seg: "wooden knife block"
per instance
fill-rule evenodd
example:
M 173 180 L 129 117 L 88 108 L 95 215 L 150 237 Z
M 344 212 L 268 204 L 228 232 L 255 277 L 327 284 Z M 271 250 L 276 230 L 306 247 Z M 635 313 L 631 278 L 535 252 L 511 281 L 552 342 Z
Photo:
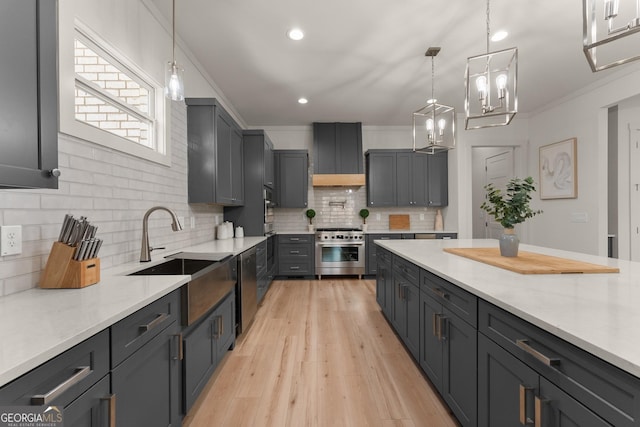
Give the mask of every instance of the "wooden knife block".
M 100 259 L 96 258 L 80 261 L 73 260 L 72 258 L 76 248 L 72 247 L 60 242 L 54 242 L 43 274 L 40 281 L 40 288 L 82 288 L 100 282 Z

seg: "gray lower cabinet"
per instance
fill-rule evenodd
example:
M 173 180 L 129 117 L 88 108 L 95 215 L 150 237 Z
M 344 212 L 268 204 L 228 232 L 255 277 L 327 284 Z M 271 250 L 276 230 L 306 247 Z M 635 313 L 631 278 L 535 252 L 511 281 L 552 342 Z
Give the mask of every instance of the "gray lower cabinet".
M 478 385 L 481 411 L 480 426 L 499 425 L 495 409 L 491 411 L 491 403 L 483 400 L 486 393 L 505 393 L 505 397 L 497 396 L 499 400 L 509 399 L 511 406 L 504 405 L 503 410 L 513 413 L 520 407 L 520 384 L 524 387 L 527 417 L 544 426 L 606 426 L 611 425 L 627 427 L 640 425 L 640 379 L 621 370 L 545 331 L 484 301 L 479 302 L 479 335 L 483 338 L 479 351 L 479 381 Z M 525 379 L 516 384 L 516 375 L 506 374 L 504 366 L 513 371 L 522 364 L 535 374 L 536 380 Z M 536 411 L 540 418 L 536 420 Z M 535 410 L 537 404 L 540 410 Z
M 63 420 L 65 426 L 97 427 L 110 425 L 111 409 L 115 409 L 115 397 L 110 393 L 109 356 L 109 331 L 105 330 L 68 350 L 6 385 L 0 388 L 0 406 L 56 406 L 63 410 Z
M 276 200 L 276 208 L 303 208 L 308 206 L 308 150 L 274 150 L 275 174 L 275 178 L 276 184 L 275 188 Z
M 475 426 L 477 421 L 477 392 L 476 388 L 477 374 L 477 333 L 475 317 L 477 301 L 476 297 L 438 278 L 425 270 L 421 270 L 420 299 L 420 351 L 419 362 L 424 371 L 438 390 L 455 415 L 463 426 Z
M 112 361 L 111 382 L 112 391 L 117 397 L 116 425 L 129 425 L 180 426 L 182 417 L 181 406 L 181 382 L 182 370 L 181 349 L 180 298 L 179 291 L 175 291 L 111 326 L 111 357 Z
M 392 274 L 393 292 L 391 316 L 391 322 L 394 326 L 397 332 L 415 359 L 417 360 L 419 356 L 420 338 L 420 327 L 419 329 L 420 311 L 419 272 L 418 267 L 408 262 L 401 258 L 394 256 L 392 263 Z
M 376 240 L 384 240 L 401 239 L 403 235 L 399 234 L 388 233 L 390 234 L 367 234 L 365 242 L 366 262 L 366 274 L 376 274 L 377 270 L 377 254 L 380 249 L 374 242 Z
M 313 234 L 282 234 L 277 235 L 278 271 L 278 275 L 283 276 L 306 276 L 315 274 L 315 246 Z
M 378 247 L 376 285 L 376 300 L 386 317 L 390 319 L 391 317 L 392 302 L 394 293 L 393 293 L 392 260 L 393 255 L 388 251 Z
M 244 204 L 243 142 L 242 129 L 216 99 L 210 98 L 187 98 L 185 102 L 187 106 L 188 151 L 188 203 L 214 203 L 229 206 L 240 206 Z
M 215 307 L 209 315 L 204 316 L 202 320 L 196 324 L 191 326 L 185 331 L 184 340 L 184 413 L 188 412 L 227 351 L 235 344 L 235 292 L 232 291 Z
M 0 75 L 5 82 L 0 103 L 0 188 L 58 188 L 58 178 L 50 172 L 58 167 L 58 101 L 57 64 L 57 0 L 3 0 L 0 6 L 0 57 L 5 58 L 0 64 Z
M 257 297 L 258 303 L 262 300 L 267 290 L 270 283 L 268 275 L 267 260 L 267 242 L 265 241 L 256 246 L 256 267 L 257 289 Z

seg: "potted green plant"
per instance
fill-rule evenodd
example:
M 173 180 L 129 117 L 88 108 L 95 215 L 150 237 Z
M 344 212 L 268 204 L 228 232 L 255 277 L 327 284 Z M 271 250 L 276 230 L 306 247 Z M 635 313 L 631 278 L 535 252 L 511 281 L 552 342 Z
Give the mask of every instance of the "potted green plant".
M 305 212 L 306 217 L 309 219 L 309 223 L 308 227 L 309 231 L 313 231 L 313 219 L 316 215 L 316 211 L 313 209 L 307 209 Z
M 518 252 L 519 239 L 515 233 L 514 226 L 525 221 L 525 220 L 543 212 L 540 210 L 533 210 L 529 205 L 531 198 L 530 193 L 536 190 L 533 178 L 529 177 L 522 179 L 516 177 L 510 180 L 507 185 L 504 193 L 499 189 L 495 188 L 493 184 L 489 184 L 484 187 L 487 192 L 485 201 L 480 207 L 493 217 L 499 223 L 504 227 L 504 234 L 499 238 L 501 256 L 516 257 Z
M 363 224 L 362 228 L 365 232 L 367 228 L 366 219 L 369 215 L 370 213 L 368 209 L 364 208 L 359 211 L 359 215 L 363 220 Z

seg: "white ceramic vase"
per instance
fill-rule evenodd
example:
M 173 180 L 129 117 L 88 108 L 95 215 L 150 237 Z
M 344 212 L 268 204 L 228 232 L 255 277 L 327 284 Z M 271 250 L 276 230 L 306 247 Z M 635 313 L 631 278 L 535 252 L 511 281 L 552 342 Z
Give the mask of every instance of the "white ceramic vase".
M 506 257 L 517 257 L 518 253 L 519 245 L 519 240 L 516 234 L 514 228 L 505 228 L 504 233 L 500 236 L 499 240 L 500 254 Z

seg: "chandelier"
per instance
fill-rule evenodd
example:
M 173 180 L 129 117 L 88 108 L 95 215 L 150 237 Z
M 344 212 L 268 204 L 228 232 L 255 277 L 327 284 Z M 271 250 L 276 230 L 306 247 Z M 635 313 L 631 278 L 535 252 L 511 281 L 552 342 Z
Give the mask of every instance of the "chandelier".
M 518 97 L 517 92 L 517 78 L 518 52 L 517 47 L 498 51 L 490 52 L 490 2 L 487 0 L 486 13 L 486 54 L 468 57 L 465 75 L 465 129 L 475 129 L 508 125 L 517 112 Z
M 637 34 L 640 30 L 640 2 L 636 0 L 635 2 L 626 0 L 621 9 L 619 0 L 583 0 L 583 50 L 593 73 L 640 59 L 638 45 L 640 38 Z M 596 9 L 604 11 L 601 16 Z
M 435 70 L 434 59 L 440 51 L 441 47 L 429 47 L 424 56 L 431 57 L 431 99 L 427 100 L 427 105 L 412 113 L 413 137 L 413 151 L 433 154 L 455 148 L 455 112 L 454 108 L 443 104 L 438 104 L 434 96 L 434 90 Z M 418 149 L 417 141 L 426 145 Z

